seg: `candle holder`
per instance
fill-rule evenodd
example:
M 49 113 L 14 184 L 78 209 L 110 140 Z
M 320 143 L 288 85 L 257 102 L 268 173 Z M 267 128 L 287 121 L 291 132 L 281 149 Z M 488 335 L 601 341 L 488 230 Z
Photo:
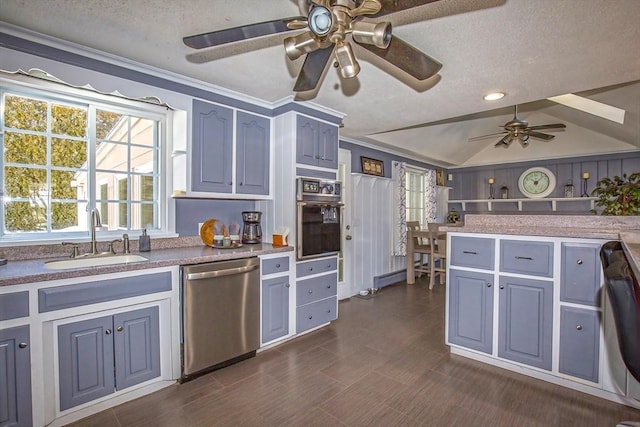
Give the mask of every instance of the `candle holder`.
M 494 180 L 493 178 L 489 178 L 488 180 L 489 188 L 489 199 L 494 199 L 494 189 L 493 184 L 494 186 Z
M 581 197 L 589 197 L 589 195 L 587 189 L 588 189 L 588 185 L 589 175 L 587 174 L 583 174 L 582 187 Z

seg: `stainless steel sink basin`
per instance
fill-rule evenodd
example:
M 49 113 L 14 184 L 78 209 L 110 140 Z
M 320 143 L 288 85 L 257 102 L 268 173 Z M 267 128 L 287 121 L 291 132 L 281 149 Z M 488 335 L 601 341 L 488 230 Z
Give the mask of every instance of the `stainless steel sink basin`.
M 45 267 L 49 269 L 55 270 L 77 268 L 122 264 L 148 261 L 148 259 L 139 255 L 130 254 L 128 255 L 118 255 L 98 257 L 87 257 L 49 261 L 45 262 Z

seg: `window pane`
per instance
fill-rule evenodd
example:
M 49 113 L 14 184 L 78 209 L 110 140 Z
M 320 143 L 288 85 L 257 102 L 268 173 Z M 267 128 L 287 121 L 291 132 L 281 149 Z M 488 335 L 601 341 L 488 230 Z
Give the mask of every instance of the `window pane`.
M 27 164 L 45 165 L 47 160 L 47 154 L 46 137 L 42 136 L 26 134 L 19 134 L 10 132 L 6 132 L 4 138 L 4 162 Z
M 98 207 L 100 211 L 101 218 L 103 225 L 109 225 L 109 210 L 108 203 L 106 202 L 109 198 L 109 188 L 108 184 L 99 184 L 99 196 Z
M 132 117 L 131 139 L 131 143 L 139 145 L 154 146 L 154 121 L 140 118 Z
M 87 109 L 56 104 L 52 104 L 52 117 L 51 132 L 55 134 L 72 136 L 77 137 L 85 137 L 87 130 Z
M 5 98 L 4 123 L 6 127 L 42 132 L 46 132 L 47 128 L 47 103 L 30 98 L 8 95 Z
M 67 171 L 51 170 L 51 195 L 53 199 L 77 199 L 80 195 L 78 194 L 77 181 L 75 178 L 76 173 L 72 171 Z
M 96 154 L 96 168 L 102 170 L 109 170 L 126 172 L 128 167 L 128 146 L 125 144 L 119 144 L 102 142 L 99 147 Z
M 154 150 L 149 148 L 145 148 L 133 146 L 131 148 L 131 171 L 144 172 L 148 172 L 152 170 L 154 157 L 153 159 Z
M 67 139 L 52 138 L 52 151 L 51 155 L 52 165 L 56 166 L 78 168 L 83 167 L 87 159 L 87 143 L 84 141 L 71 140 Z
M 121 228 L 127 228 L 128 223 L 127 218 L 127 203 L 120 203 L 118 207 L 118 226 Z M 118 182 L 118 196 L 119 200 L 127 200 L 127 179 L 123 179 Z
M 8 232 L 14 232 L 41 231 L 46 230 L 46 206 L 32 204 L 31 202 L 8 202 L 4 204 L 5 210 L 5 227 Z
M 81 207 L 78 203 L 74 203 L 52 202 L 52 214 L 51 223 L 52 231 L 80 231 L 78 221 Z M 83 214 L 85 209 L 83 206 L 82 210 Z
M 46 200 L 48 192 L 46 178 L 46 170 L 42 169 L 15 167 L 5 167 L 5 196 L 15 198 L 26 198 Z
M 145 228 L 149 230 L 157 228 L 155 222 L 154 218 L 154 214 L 155 204 L 139 203 L 131 203 L 132 216 L 132 220 L 131 229 L 141 229 Z
M 101 110 L 97 110 L 96 115 L 96 135 L 99 140 L 107 139 L 114 127 L 123 116 L 122 114 L 118 113 Z

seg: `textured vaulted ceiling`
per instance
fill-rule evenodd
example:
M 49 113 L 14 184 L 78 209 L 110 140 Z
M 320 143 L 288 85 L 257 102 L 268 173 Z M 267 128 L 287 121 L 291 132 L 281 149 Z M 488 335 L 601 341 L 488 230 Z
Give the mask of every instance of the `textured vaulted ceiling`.
M 404 153 L 409 156 L 449 167 L 638 150 L 640 143 L 640 0 L 443 0 L 389 16 L 396 35 L 444 63 L 439 76 L 421 83 L 409 80 L 411 87 L 388 74 L 389 70 L 361 49 L 355 50 L 363 71 L 354 79 L 342 82 L 335 68 L 329 69 L 314 103 L 346 113 L 342 136 Z M 204 81 L 272 102 L 288 98 L 303 60 L 288 61 L 281 44 L 283 35 L 200 51 L 192 51 L 181 42 L 183 36 L 296 15 L 299 11 L 294 0 L 110 0 L 1 0 L 0 11 L 1 21 Z M 553 142 L 533 140 L 527 149 L 513 143 L 508 149 L 494 147 L 495 137 L 469 143 L 466 138 L 495 132 L 513 116 L 513 104 L 520 104 L 519 115 L 533 125 L 560 122 L 567 123 L 567 131 L 557 132 Z M 545 98 L 573 92 L 627 111 L 623 126 L 546 100 Z M 504 99 L 490 104 L 481 97 L 494 89 L 508 93 Z

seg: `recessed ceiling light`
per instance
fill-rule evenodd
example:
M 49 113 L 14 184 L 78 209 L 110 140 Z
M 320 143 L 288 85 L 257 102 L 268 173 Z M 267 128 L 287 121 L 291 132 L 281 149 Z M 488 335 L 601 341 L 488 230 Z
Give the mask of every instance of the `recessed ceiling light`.
M 499 100 L 505 96 L 505 93 L 501 92 L 493 92 L 484 96 L 483 99 L 489 101 Z

